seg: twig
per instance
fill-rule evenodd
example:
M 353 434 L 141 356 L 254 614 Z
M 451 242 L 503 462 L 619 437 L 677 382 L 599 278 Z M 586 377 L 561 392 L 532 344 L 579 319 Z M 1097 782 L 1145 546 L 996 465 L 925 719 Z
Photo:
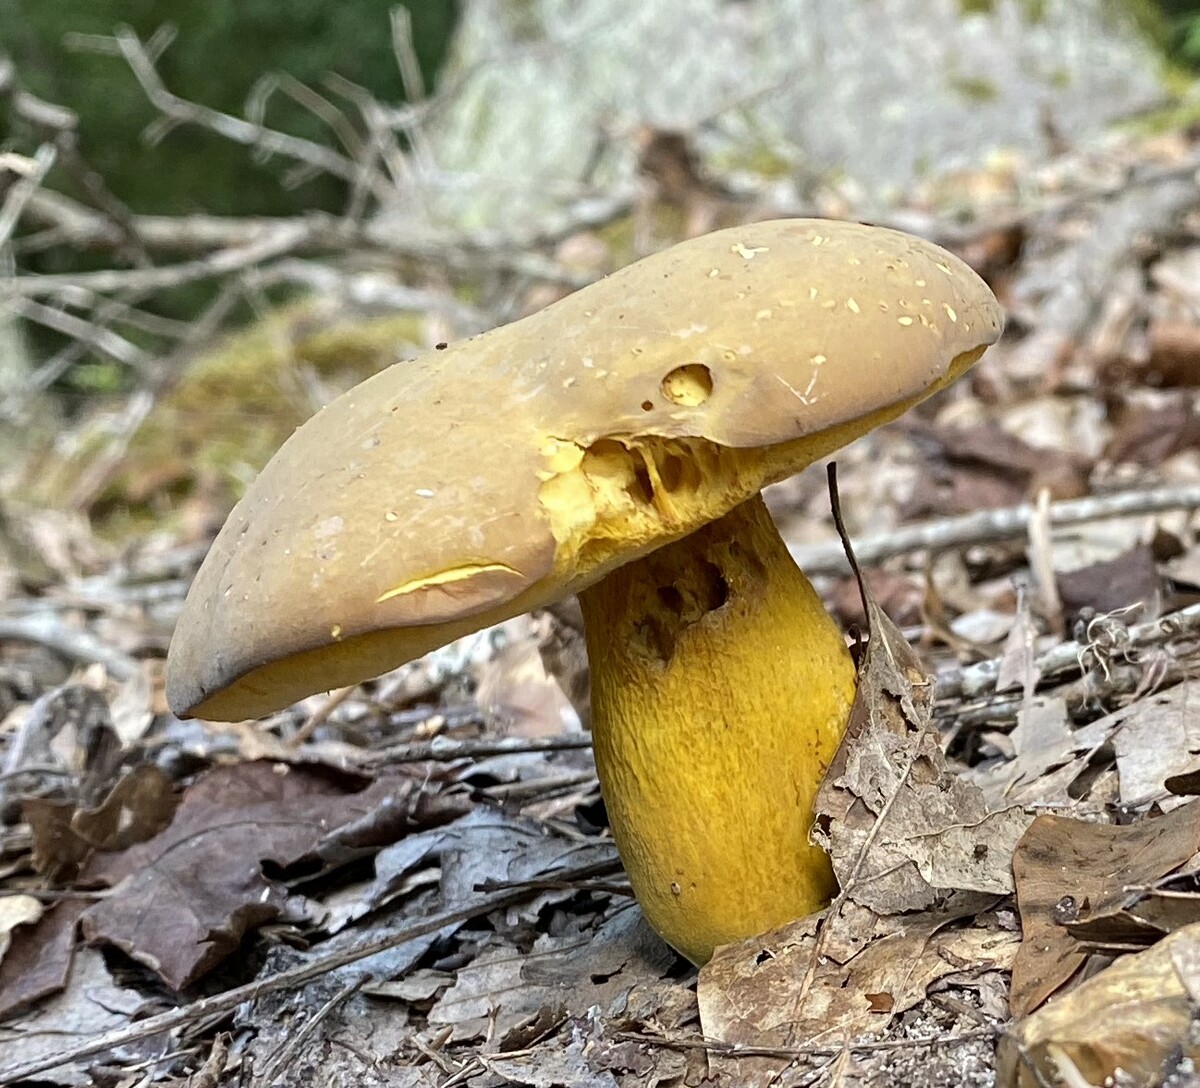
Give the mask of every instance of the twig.
M 266 128 L 211 108 L 187 101 L 170 92 L 160 78 L 153 61 L 140 39 L 128 28 L 120 28 L 114 36 L 120 51 L 151 103 L 167 118 L 176 123 L 191 123 L 213 131 L 230 141 L 287 157 L 352 182 L 358 173 L 354 162 L 321 144 Z
M 70 627 L 55 613 L 46 612 L 18 617 L 0 617 L 0 640 L 23 641 L 42 645 L 75 661 L 86 664 L 100 663 L 115 680 L 127 680 L 136 675 L 138 668 L 134 660 L 101 641 L 88 631 Z
M 994 1039 L 1002 1029 L 998 1026 L 974 1029 L 942 1036 L 931 1036 L 920 1038 L 850 1042 L 836 1046 L 773 1047 L 728 1042 L 712 1039 L 674 1039 L 624 1031 L 617 1036 L 621 1039 L 676 1050 L 703 1050 L 729 1057 L 765 1057 L 789 1059 L 802 1059 L 810 1057 L 833 1057 L 848 1051 L 862 1053 L 951 1045 Z
M 1162 643 L 1200 636 L 1200 603 L 1152 621 L 1126 628 L 1121 643 L 1127 651 Z M 998 658 L 941 673 L 937 676 L 935 697 L 937 701 L 975 699 L 995 692 L 1000 663 Z M 1036 673 L 1044 679 L 1067 671 L 1082 671 L 1090 645 L 1072 641 L 1058 644 L 1040 656 L 1035 663 Z
M 1017 506 L 930 521 L 864 537 L 853 542 L 858 561 L 864 565 L 876 564 L 885 559 L 921 550 L 936 551 L 1020 539 L 1027 534 L 1034 509 L 1030 503 Z M 1190 510 L 1200 508 L 1200 486 L 1190 485 L 1147 490 L 1135 490 L 1053 503 L 1048 508 L 1050 527 L 1057 528 L 1108 518 L 1140 516 L 1179 509 Z M 789 550 L 797 563 L 807 574 L 847 574 L 850 570 L 843 548 L 836 540 L 816 545 L 793 547 Z
M 584 749 L 591 747 L 591 735 L 581 733 L 537 738 L 523 738 L 519 737 L 469 740 L 458 740 L 439 736 L 429 741 L 405 743 L 367 753 L 363 761 L 367 764 L 397 764 L 428 761 L 450 761 L 504 755 Z
M 10 299 L 10 308 L 18 316 L 56 331 L 105 355 L 124 365 L 138 370 L 149 364 L 149 356 L 135 344 L 101 324 L 75 316 L 55 307 L 47 306 L 27 298 Z
M 1158 656 L 1150 662 L 1109 666 L 1107 673 L 1093 669 L 1072 680 L 1059 677 L 1039 690 L 1041 694 L 1050 694 L 1064 701 L 1069 716 L 1072 720 L 1099 707 L 1114 708 L 1122 698 L 1139 699 L 1195 678 L 1200 671 L 1195 652 L 1176 658 L 1161 648 Z M 947 702 L 934 706 L 934 717 L 942 727 L 952 726 L 959 730 L 983 727 L 996 728 L 1015 723 L 1024 701 L 1022 692 L 1007 692 L 998 694 L 985 694 L 976 700 Z
M 53 166 L 57 156 L 55 148 L 49 144 L 41 144 L 19 181 L 11 186 L 3 204 L 0 208 L 0 248 L 6 245 L 21 217 L 23 211 Z
M 1039 493 L 1032 509 L 1028 524 L 1028 538 L 1027 553 L 1041 612 L 1052 632 L 1059 637 L 1065 634 L 1064 615 L 1053 557 L 1050 512 L 1050 492 L 1044 487 Z
M 407 942 L 449 926 L 466 922 L 493 911 L 518 906 L 537 894 L 537 889 L 525 887 L 481 898 L 470 906 L 436 914 L 398 931 L 351 948 L 320 956 L 309 962 L 115 1030 L 67 1048 L 57 1053 L 20 1064 L 0 1067 L 0 1085 L 21 1081 L 59 1066 L 232 1011 L 242 1004 L 281 990 L 294 989 L 337 969 L 390 950 Z M 564 879 L 583 879 L 619 872 L 619 863 L 612 861 L 583 866 L 559 874 Z
M 329 717 L 356 689 L 355 685 L 342 687 L 328 695 L 319 707 L 311 713 L 296 732 L 286 742 L 287 747 L 295 749 L 307 742 L 315 732 Z
M 481 331 L 491 324 L 490 320 L 479 310 L 458 299 L 451 293 L 410 287 L 398 281 L 394 273 L 383 271 L 360 271 L 346 269 L 308 259 L 285 257 L 267 265 L 250 271 L 247 275 L 254 286 L 263 287 L 281 284 L 301 285 L 320 297 L 340 296 L 360 308 L 442 313 L 470 332 Z
M 351 981 L 342 987 L 334 994 L 311 1016 L 302 1025 L 294 1034 L 290 1034 L 264 1072 L 254 1079 L 262 1088 L 266 1088 L 274 1082 L 281 1072 L 294 1058 L 298 1050 L 317 1028 L 337 1006 L 344 1003 L 360 989 L 364 980 L 360 978 Z
M 202 258 L 166 266 L 140 269 L 112 269 L 89 272 L 18 277 L 4 284 L 2 293 L 30 296 L 41 296 L 84 291 L 102 293 L 130 290 L 135 291 L 163 290 L 230 274 L 281 256 L 294 250 L 308 237 L 308 226 L 302 221 L 282 222 L 273 232 L 266 233 L 247 244 L 213 252 Z

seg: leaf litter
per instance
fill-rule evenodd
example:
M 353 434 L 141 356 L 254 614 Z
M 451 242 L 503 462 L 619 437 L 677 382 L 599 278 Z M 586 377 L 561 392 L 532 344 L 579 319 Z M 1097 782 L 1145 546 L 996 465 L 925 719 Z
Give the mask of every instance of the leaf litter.
M 227 726 L 174 720 L 162 700 L 161 656 L 183 591 L 226 498 L 183 468 L 185 530 L 157 532 L 119 550 L 89 527 L 104 520 L 102 502 L 74 512 L 0 507 L 0 944 L 0 1082 L 292 1085 L 677 1085 L 990 1083 L 999 1044 L 999 1084 L 1071 1084 L 1175 1075 L 1194 1057 L 1189 1025 L 1199 1009 L 1194 945 L 1200 887 L 1192 799 L 1200 790 L 1195 704 L 1200 640 L 1195 529 L 1197 296 L 1174 201 L 1153 185 L 1092 201 L 1085 187 L 1068 223 L 1056 213 L 1025 215 L 963 241 L 962 251 L 1004 254 L 989 266 L 1018 321 L 967 383 L 842 456 L 843 493 L 855 535 L 890 538 L 916 518 L 927 542 L 878 551 L 858 583 L 817 583 L 847 618 L 862 605 L 869 630 L 853 724 L 820 796 L 818 833 L 832 855 L 842 892 L 829 910 L 722 951 L 697 975 L 646 929 L 615 859 L 587 748 L 587 674 L 570 605 L 478 635 L 363 687 L 311 699 L 264 722 Z M 790 541 L 832 536 L 820 480 L 810 472 L 774 490 L 770 499 Z M 1127 142 L 1069 158 L 1073 178 L 1105 177 L 1143 161 L 1190 164 L 1192 144 Z M 1062 285 L 1099 244 L 1115 270 L 1080 322 Z M 1022 176 L 1020 191 L 1060 192 L 1063 173 Z M 1056 523 L 1057 499 L 1084 503 L 1071 523 Z M 1114 494 L 1140 504 L 1136 513 L 1103 513 Z M 608 254 L 600 235 L 581 227 L 577 236 Z

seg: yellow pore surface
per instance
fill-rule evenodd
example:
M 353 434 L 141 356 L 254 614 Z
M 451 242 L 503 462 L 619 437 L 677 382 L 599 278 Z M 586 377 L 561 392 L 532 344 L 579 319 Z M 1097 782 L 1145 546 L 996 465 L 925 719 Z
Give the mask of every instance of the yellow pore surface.
M 825 906 L 835 887 L 828 858 L 809 842 L 813 800 L 845 728 L 854 692 L 854 671 L 843 639 L 809 582 L 792 561 L 760 498 L 755 497 L 721 519 L 608 575 L 581 596 L 592 675 L 592 708 L 595 756 L 612 828 L 635 893 L 649 921 L 667 941 L 695 963 L 704 963 L 717 946 L 765 931 Z

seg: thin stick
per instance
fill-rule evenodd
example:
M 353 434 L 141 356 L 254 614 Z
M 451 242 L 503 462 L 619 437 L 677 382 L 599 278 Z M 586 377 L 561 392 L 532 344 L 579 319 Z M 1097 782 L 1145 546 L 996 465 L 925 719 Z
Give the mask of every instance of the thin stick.
M 55 148 L 48 144 L 43 144 L 38 149 L 27 171 L 11 188 L 0 210 L 0 249 L 7 243 L 21 216 L 22 212 L 53 166 L 57 156 Z
M 765 1057 L 799 1059 L 810 1057 L 832 1057 L 847 1051 L 863 1053 L 960 1044 L 996 1038 L 1001 1029 L 997 1026 L 969 1030 L 943 1036 L 931 1036 L 919 1038 L 852 1042 L 837 1046 L 776 1047 L 734 1043 L 713 1039 L 674 1039 L 631 1032 L 621 1032 L 620 1039 L 676 1050 L 702 1050 L 728 1057 Z
M 1126 628 L 1129 641 L 1121 640 L 1124 650 L 1145 648 L 1152 645 L 1200 636 L 1200 603 L 1151 621 Z M 1000 659 L 997 658 L 939 674 L 936 681 L 936 699 L 940 701 L 955 699 L 973 699 L 996 691 L 996 679 L 999 675 Z M 1040 656 L 1034 664 L 1038 673 L 1043 678 L 1067 671 L 1084 671 L 1081 662 L 1090 647 L 1086 644 L 1072 641 L 1058 644 Z
M 580 733 L 537 738 L 516 737 L 469 740 L 457 740 L 441 736 L 425 742 L 412 742 L 393 746 L 365 754 L 364 763 L 389 765 L 429 761 L 450 761 L 503 755 L 585 749 L 591 748 L 591 734 Z
M 1020 539 L 1027 535 L 1034 508 L 1029 504 L 919 523 L 864 537 L 853 543 L 859 564 L 870 565 L 889 558 L 921 550 L 935 551 Z M 1194 510 L 1200 508 L 1200 485 L 1121 492 L 1049 504 L 1048 511 L 1050 528 L 1058 528 L 1108 518 L 1140 516 L 1174 510 Z M 851 571 L 841 542 L 835 540 L 815 545 L 792 547 L 790 551 L 797 564 L 808 574 L 846 574 Z
M 114 36 L 123 57 L 149 100 L 165 117 L 176 123 L 190 123 L 212 130 L 230 141 L 288 157 L 350 181 L 354 180 L 357 168 L 353 162 L 322 144 L 269 129 L 211 108 L 184 100 L 167 89 L 144 45 L 130 29 L 121 27 Z
M 73 660 L 85 664 L 98 663 L 103 665 L 111 677 L 118 680 L 129 680 L 139 671 L 136 661 L 104 643 L 88 631 L 69 626 L 56 614 L 48 612 L 12 618 L 0 617 L 0 641 L 22 641 L 44 646 Z

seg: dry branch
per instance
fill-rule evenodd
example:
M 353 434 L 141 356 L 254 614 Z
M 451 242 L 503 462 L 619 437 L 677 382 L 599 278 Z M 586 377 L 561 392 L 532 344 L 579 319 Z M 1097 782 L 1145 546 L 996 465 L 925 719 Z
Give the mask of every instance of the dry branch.
M 938 551 L 1020 539 L 1026 535 L 1036 509 L 1031 503 L 915 524 L 857 539 L 853 543 L 859 562 L 865 565 L 876 564 L 886 559 L 922 550 Z M 1175 510 L 1200 509 L 1200 485 L 1183 486 L 1122 492 L 1054 503 L 1049 506 L 1050 528 L 1058 528 L 1108 518 L 1141 516 Z M 840 543 L 833 540 L 817 545 L 792 547 L 790 551 L 797 564 L 809 574 L 841 575 L 849 573 L 849 565 Z
M 49 611 L 21 617 L 0 617 L 0 641 L 22 641 L 41 645 L 74 661 L 83 664 L 100 663 L 115 679 L 126 680 L 136 675 L 137 665 L 135 661 L 102 641 L 88 631 L 70 626 L 59 616 Z
M 24 210 L 56 161 L 57 153 L 52 145 L 42 144 L 31 161 L 9 154 L 0 159 L 0 167 L 15 171 L 19 162 L 20 168 L 20 179 L 11 186 L 0 210 L 0 248 L 7 244 Z
M 1104 631 L 1089 627 L 1089 633 L 1098 636 L 1087 642 L 1063 642 L 1039 656 L 1035 663 L 1036 672 L 1042 679 L 1055 677 L 1067 672 L 1085 672 L 1090 664 L 1097 664 L 1103 655 L 1131 660 L 1133 655 L 1150 647 L 1193 639 L 1200 635 L 1200 605 L 1193 605 L 1155 620 L 1127 627 L 1111 616 L 1100 618 Z M 976 699 L 996 692 L 1001 660 L 993 659 L 959 669 L 949 670 L 938 675 L 936 697 L 938 701 Z
M 230 141 L 290 158 L 351 182 L 357 179 L 358 167 L 354 162 L 321 144 L 270 129 L 183 99 L 169 91 L 159 76 L 153 60 L 143 44 L 131 30 L 122 27 L 115 35 L 116 44 L 150 102 L 169 120 L 178 124 L 189 123 L 210 129 Z

